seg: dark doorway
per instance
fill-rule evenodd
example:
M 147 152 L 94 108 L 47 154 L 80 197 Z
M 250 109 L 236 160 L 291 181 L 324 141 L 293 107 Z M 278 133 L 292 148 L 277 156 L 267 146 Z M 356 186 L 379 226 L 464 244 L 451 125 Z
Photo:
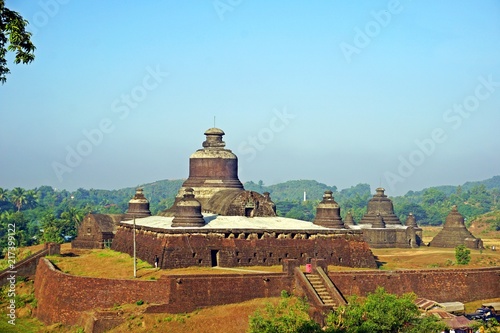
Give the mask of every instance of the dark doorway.
M 214 267 L 219 266 L 219 250 L 211 250 L 211 266 Z

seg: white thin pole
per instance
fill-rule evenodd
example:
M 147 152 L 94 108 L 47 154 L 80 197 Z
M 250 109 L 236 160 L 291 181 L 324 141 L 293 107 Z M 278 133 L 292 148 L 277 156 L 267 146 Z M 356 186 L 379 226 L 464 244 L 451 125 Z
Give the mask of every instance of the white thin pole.
M 137 271 L 136 252 L 136 230 L 135 215 L 133 218 L 133 252 L 134 270 L 134 278 L 138 277 L 137 276 Z

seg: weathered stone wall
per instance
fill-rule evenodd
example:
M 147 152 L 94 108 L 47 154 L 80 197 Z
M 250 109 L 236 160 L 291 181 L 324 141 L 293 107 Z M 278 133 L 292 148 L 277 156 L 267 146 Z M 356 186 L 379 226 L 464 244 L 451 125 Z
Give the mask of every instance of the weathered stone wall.
M 60 254 L 60 244 L 54 243 L 44 243 L 44 249 L 39 251 L 24 259 L 16 263 L 13 269 L 8 268 L 0 272 L 0 287 L 10 282 L 9 278 L 14 277 L 17 279 L 22 278 L 31 278 L 35 276 L 36 271 L 39 259 L 47 255 L 51 255 Z
M 225 267 L 266 265 L 281 265 L 284 259 L 298 259 L 301 264 L 309 263 L 311 258 L 324 259 L 330 264 L 353 267 L 376 268 L 376 263 L 372 253 L 361 234 L 351 234 L 345 233 L 325 235 L 310 235 L 305 232 L 297 232 L 281 233 L 269 232 L 241 231 L 233 233 L 229 231 L 224 232 L 172 234 L 140 229 L 136 231 L 137 257 L 152 264 L 156 254 L 160 259 L 160 268 L 174 268 L 194 266 L 220 266 Z M 125 226 L 120 226 L 113 242 L 112 249 L 133 255 L 133 229 Z
M 293 274 L 284 273 L 240 275 L 211 275 L 163 276 L 157 281 L 104 279 L 72 276 L 56 270 L 47 259 L 42 258 L 37 269 L 35 284 L 35 296 L 38 301 L 36 316 L 46 323 L 60 322 L 72 325 L 78 324 L 85 325 L 79 321 L 84 312 L 97 309 L 111 308 L 117 304 L 131 303 L 141 299 L 150 304 L 147 312 L 162 312 L 177 313 L 188 312 L 202 307 L 241 302 L 255 298 L 279 296 L 282 290 L 293 291 L 295 280 Z M 381 286 L 389 292 L 399 294 L 414 291 L 418 296 L 440 301 L 468 301 L 500 297 L 500 267 L 482 269 L 416 270 L 386 272 L 370 271 L 332 272 L 328 275 L 344 297 L 355 294 L 363 296 Z M 295 268 L 296 264 L 289 267 L 291 272 Z
M 279 296 L 282 290 L 292 291 L 293 281 L 293 276 L 285 274 L 259 274 L 243 275 L 237 274 L 225 275 L 165 276 L 156 281 L 107 279 L 74 276 L 63 273 L 58 270 L 46 259 L 41 259 L 35 281 L 35 296 L 38 301 L 38 305 L 35 315 L 45 323 L 53 323 L 60 322 L 71 325 L 86 325 L 80 321 L 84 312 L 93 310 L 111 308 L 117 304 L 131 303 L 141 300 L 149 304 L 149 312 L 160 312 L 179 313 L 192 311 L 202 307 L 242 302 L 256 298 Z
M 161 303 L 169 299 L 169 285 L 155 281 L 106 279 L 82 277 L 69 275 L 59 271 L 45 258 L 41 258 L 35 275 L 35 294 L 38 304 L 35 315 L 45 323 L 53 323 L 60 322 L 71 325 L 81 324 L 79 318 L 83 312 L 95 309 L 111 308 L 117 304 L 131 303 L 141 300 L 151 303 Z
M 381 272 L 367 271 L 345 272 L 330 272 L 329 276 L 337 287 L 342 291 L 343 295 L 358 295 L 365 296 L 370 292 L 374 292 L 377 286 L 383 286 L 388 292 L 401 295 L 410 292 L 414 292 L 420 297 L 431 299 L 438 302 L 454 301 L 467 302 L 475 300 L 487 299 L 500 297 L 500 267 L 479 269 L 453 269 L 419 270 L 391 271 Z
M 406 248 L 417 247 L 421 245 L 422 233 L 421 229 L 405 228 L 367 228 L 363 230 L 364 238 L 372 248 Z

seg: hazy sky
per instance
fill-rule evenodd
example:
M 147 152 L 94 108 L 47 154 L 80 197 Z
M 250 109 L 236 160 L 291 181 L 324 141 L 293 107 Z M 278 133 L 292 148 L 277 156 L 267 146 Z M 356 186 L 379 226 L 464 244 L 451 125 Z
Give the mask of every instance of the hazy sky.
M 389 196 L 438 185 L 457 185 L 469 180 L 481 180 L 500 174 L 500 1 L 260 1 L 228 0 L 138 1 L 56 0 L 22 1 L 6 0 L 6 6 L 21 13 L 29 22 L 36 48 L 36 59 L 31 65 L 14 65 L 9 57 L 10 76 L 0 90 L 0 188 L 49 186 L 71 190 L 78 188 L 116 189 L 164 179 L 187 178 L 189 156 L 202 145 L 205 130 L 215 125 L 225 131 L 226 146 L 239 156 L 239 180 L 263 180 L 266 185 L 294 179 L 314 179 L 341 189 L 361 183 L 385 187 Z

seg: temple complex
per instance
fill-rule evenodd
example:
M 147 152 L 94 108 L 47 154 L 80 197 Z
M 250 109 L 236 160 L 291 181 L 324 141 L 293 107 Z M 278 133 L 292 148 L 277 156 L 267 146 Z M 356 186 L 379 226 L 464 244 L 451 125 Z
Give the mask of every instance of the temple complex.
M 157 255 L 160 259 L 160 267 L 171 268 L 194 266 L 227 266 L 278 265 L 285 259 L 297 259 L 302 265 L 313 259 L 323 259 L 329 264 L 357 267 L 376 267 L 370 248 L 410 248 L 422 245 L 422 231 L 411 212 L 403 225 L 395 213 L 392 201 L 386 196 L 384 188 L 378 188 L 368 203 L 366 212 L 359 222 L 355 222 L 350 211 L 342 221 L 339 204 L 334 200 L 332 191 L 325 191 L 322 201 L 318 204 L 313 222 L 276 216 L 276 207 L 269 193 L 260 193 L 245 190 L 238 176 L 238 157 L 224 146 L 224 130 L 211 128 L 204 132 L 206 137 L 201 149 L 196 150 L 189 158 L 189 175 L 178 192 L 172 206 L 157 216 L 152 216 L 142 189 L 138 189 L 129 203 L 129 209 L 125 214 L 117 215 L 88 214 L 78 230 L 78 236 L 73 242 L 73 246 L 86 248 L 110 246 L 115 250 L 133 254 L 132 236 L 135 228 L 139 250 L 138 257 L 151 263 Z M 462 243 L 474 248 L 482 246 L 481 241 L 474 238 L 465 227 L 462 216 L 457 212 L 455 207 L 446 220 L 443 230 L 436 236 L 430 245 L 452 247 Z
M 245 190 L 238 177 L 238 159 L 225 145 L 223 139 L 224 131 L 217 128 L 211 128 L 204 132 L 206 138 L 201 147 L 189 157 L 189 175 L 180 189 L 172 206 L 158 215 L 139 218 L 135 212 L 144 211 L 145 207 L 129 207 L 128 218 L 134 211 L 138 257 L 152 263 L 156 255 L 160 258 L 159 267 L 172 268 L 194 266 L 226 266 L 280 265 L 285 259 L 297 259 L 300 264 L 306 264 L 312 259 L 324 259 L 327 263 L 355 267 L 376 267 L 376 263 L 368 244 L 363 237 L 363 231 L 346 228 L 340 216 L 340 207 L 334 200 L 331 192 L 326 192 L 322 201 L 318 206 L 317 216 L 314 223 L 300 220 L 276 216 L 276 207 L 269 194 Z M 117 228 L 112 245 L 112 249 L 132 254 L 133 222 L 129 218 L 123 220 Z
M 464 217 L 458 212 L 456 204 L 454 205 L 451 211 L 446 218 L 445 222 L 442 229 L 432 240 L 428 246 L 453 248 L 459 245 L 464 245 L 473 249 L 479 249 L 483 248 L 482 240 L 474 237 L 465 226 Z

